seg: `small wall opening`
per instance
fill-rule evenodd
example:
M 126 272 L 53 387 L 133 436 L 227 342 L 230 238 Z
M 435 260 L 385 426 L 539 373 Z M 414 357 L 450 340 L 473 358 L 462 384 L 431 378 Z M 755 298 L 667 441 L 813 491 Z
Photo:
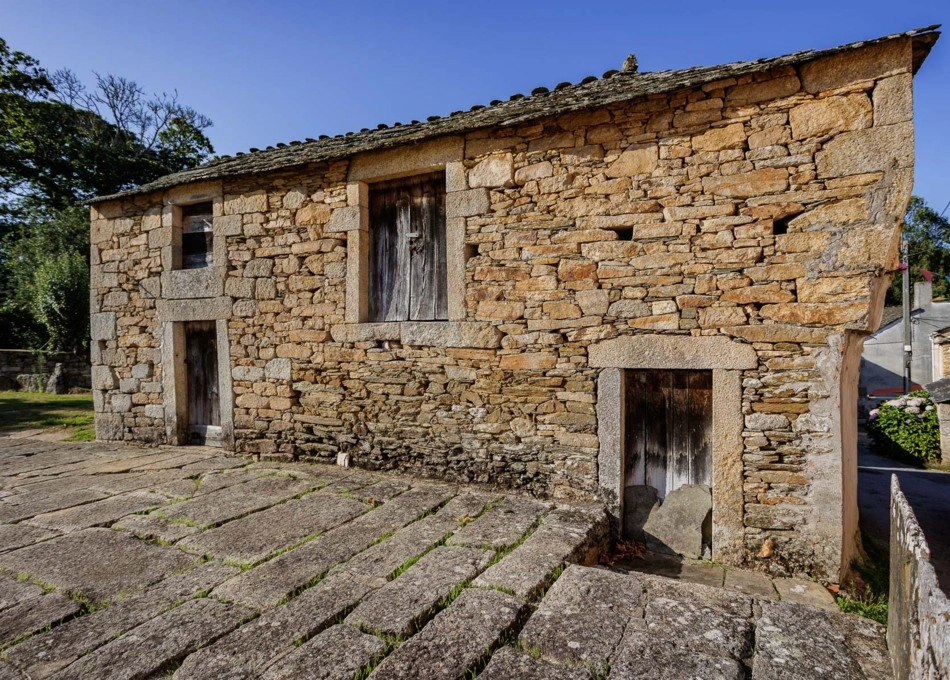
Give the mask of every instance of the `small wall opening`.
M 195 269 L 213 266 L 213 210 L 211 201 L 207 201 L 180 207 L 180 234 L 181 269 Z

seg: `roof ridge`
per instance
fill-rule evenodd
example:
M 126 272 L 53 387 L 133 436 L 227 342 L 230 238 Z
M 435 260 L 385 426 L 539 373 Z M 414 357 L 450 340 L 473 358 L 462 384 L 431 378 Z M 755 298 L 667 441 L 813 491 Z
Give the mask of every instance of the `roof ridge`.
M 375 129 L 365 128 L 359 131 L 277 143 L 262 149 L 252 147 L 247 151 L 218 157 L 194 168 L 166 175 L 143 185 L 108 195 L 89 198 L 90 204 L 159 190 L 186 183 L 272 171 L 335 159 L 362 152 L 384 149 L 445 135 L 500 125 L 514 125 L 548 115 L 555 115 L 695 86 L 701 83 L 802 62 L 900 38 L 926 38 L 920 58 L 915 50 L 915 70 L 939 35 L 939 23 L 925 27 L 821 50 L 807 49 L 780 56 L 708 66 L 696 66 L 683 69 L 645 72 L 609 69 L 601 77 L 587 76 L 577 83 L 561 82 L 552 89 L 545 86 L 535 87 L 530 94 L 515 93 L 506 100 L 492 100 L 489 105 L 475 104 L 466 111 L 454 111 L 445 116 L 433 115 L 422 121 L 379 123 Z M 560 107 L 544 108 L 544 102 L 561 102 Z

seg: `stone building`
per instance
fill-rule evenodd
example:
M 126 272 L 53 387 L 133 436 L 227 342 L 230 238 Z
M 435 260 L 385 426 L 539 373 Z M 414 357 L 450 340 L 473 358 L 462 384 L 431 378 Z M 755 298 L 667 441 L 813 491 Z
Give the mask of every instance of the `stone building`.
M 931 28 L 822 51 L 678 72 L 612 72 L 450 115 L 237 154 L 92 203 L 93 376 L 98 438 L 176 444 L 208 441 L 240 454 L 340 462 L 373 469 L 396 469 L 453 480 L 497 483 L 560 499 L 602 498 L 619 523 L 627 488 L 653 486 L 661 496 L 682 483 L 707 483 L 712 489 L 712 556 L 724 562 L 836 580 L 853 555 L 857 531 L 855 409 L 862 338 L 878 326 L 886 287 L 897 264 L 900 220 L 911 192 L 913 167 L 912 78 L 939 35 Z

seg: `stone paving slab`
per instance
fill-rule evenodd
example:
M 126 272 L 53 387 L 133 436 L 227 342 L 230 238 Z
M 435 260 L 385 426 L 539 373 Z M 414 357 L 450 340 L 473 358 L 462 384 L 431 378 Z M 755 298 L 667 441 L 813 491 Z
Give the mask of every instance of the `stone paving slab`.
M 58 679 L 95 678 L 108 678 L 112 680 L 128 680 L 150 677 L 184 658 L 190 653 L 222 636 L 253 616 L 251 611 L 241 607 L 222 603 L 209 598 L 189 601 L 170 611 L 135 628 L 49 677 Z
M 490 661 L 483 671 L 477 677 L 482 680 L 592 680 L 593 676 L 591 672 L 584 668 L 552 664 L 518 651 L 511 647 L 505 647 L 493 654 Z M 643 676 L 629 675 L 628 677 L 651 677 Z
M 685 678 L 701 678 L 709 680 L 743 680 L 747 677 L 745 667 L 735 659 L 724 656 L 704 653 L 696 650 L 685 651 L 666 638 L 659 638 L 634 629 L 627 631 L 610 663 L 610 678 L 648 678 L 652 680 L 681 680 Z
M 662 638 L 669 641 L 671 646 L 686 653 L 701 653 L 713 655 L 729 656 L 738 661 L 748 658 L 752 651 L 753 626 L 749 619 L 718 611 L 691 600 L 653 596 L 644 609 L 645 632 L 652 638 Z
M 176 675 L 177 680 L 197 680 L 203 678 L 214 678 L 220 680 L 244 680 L 259 677 L 260 672 L 296 648 L 296 641 L 306 639 L 322 631 L 352 609 L 372 588 L 360 582 L 351 580 L 345 575 L 331 575 L 286 604 L 266 612 L 210 645 L 189 656 Z
M 144 511 L 164 505 L 169 500 L 160 494 L 144 491 L 136 491 L 110 497 L 105 499 L 62 510 L 40 514 L 26 521 L 29 525 L 41 528 L 67 532 L 93 527 L 110 525 L 120 518 L 130 514 Z
M 376 669 L 370 677 L 376 680 L 396 680 L 412 677 L 420 677 L 429 680 L 454 680 L 465 676 L 470 669 L 474 669 L 480 660 L 486 657 L 504 635 L 513 629 L 525 608 L 525 604 L 522 600 L 498 591 L 469 588 L 461 593 L 449 607 L 438 614 L 418 633 L 391 653 Z
M 173 544 L 185 537 L 190 536 L 200 531 L 198 527 L 176 522 L 154 515 L 136 515 L 132 514 L 124 517 L 112 525 L 113 529 L 125 531 L 141 539 L 150 539 L 160 543 Z
M 456 587 L 470 580 L 481 571 L 492 557 L 492 552 L 480 549 L 442 546 L 428 553 L 401 575 L 379 590 L 372 593 L 346 618 L 346 622 L 362 629 L 400 637 L 411 635 L 419 622 L 444 598 L 448 597 Z
M 19 497 L 17 496 L 4 498 L 0 505 L 0 523 L 11 523 L 30 518 L 36 515 L 87 503 L 106 498 L 108 494 L 88 489 L 79 489 L 74 491 L 68 491 L 40 498 Z
M 523 627 L 519 640 L 526 648 L 539 650 L 541 658 L 558 663 L 578 663 L 583 666 L 589 666 L 597 672 L 606 667 L 615 648 L 620 641 L 630 620 L 643 618 L 642 584 L 638 579 L 601 569 L 570 565 L 548 591 L 537 610 Z
M 494 505 L 485 513 L 458 531 L 448 540 L 447 545 L 469 546 L 498 550 L 516 543 L 534 524 L 542 514 L 551 508 L 551 504 L 524 498 L 512 497 L 503 500 Z
M 340 525 L 370 510 L 370 506 L 355 499 L 317 492 L 272 507 L 189 537 L 181 541 L 179 545 L 194 551 L 212 554 L 216 557 L 250 565 L 255 564 L 281 550 Z
M 41 630 L 50 625 L 77 614 L 81 608 L 81 603 L 53 592 L 42 596 L 26 600 L 5 610 L 0 615 L 0 648 L 19 639 Z
M 831 593 L 822 585 L 813 581 L 794 578 L 775 578 L 773 583 L 782 600 L 812 605 L 837 613 L 839 610 Z
M 814 678 L 891 678 L 891 670 L 882 626 L 868 620 L 854 621 L 858 618 L 795 603 L 762 601 L 762 611 L 756 627 L 755 660 L 752 670 L 752 680 L 802 680 Z
M 0 552 L 5 552 L 43 541 L 56 536 L 60 535 L 60 532 L 42 529 L 24 524 L 0 524 Z
M 357 554 L 388 534 L 408 524 L 441 505 L 454 494 L 454 488 L 442 486 L 424 486 L 406 492 L 389 502 L 335 529 L 329 531 L 312 541 L 279 556 L 231 580 L 214 593 L 220 597 L 258 608 L 274 607 L 283 599 L 302 587 L 309 581 Z
M 35 584 L 20 580 L 7 575 L 0 575 L 0 612 L 27 600 L 42 596 L 44 592 L 42 588 Z
M 78 531 L 34 545 L 0 555 L 0 566 L 16 574 L 22 572 L 67 592 L 79 592 L 93 602 L 111 599 L 123 591 L 127 592 L 149 584 L 196 563 L 198 559 L 174 548 L 156 546 L 108 529 L 95 528 Z
M 523 598 L 529 598 L 547 585 L 555 571 L 571 561 L 586 561 L 584 554 L 589 547 L 600 543 L 601 537 L 607 532 L 607 518 L 603 512 L 593 513 L 573 510 L 557 509 L 545 516 L 541 524 L 518 549 L 508 555 L 477 578 L 473 583 L 479 587 L 500 588 Z
M 392 574 L 400 567 L 413 558 L 418 557 L 435 547 L 452 532 L 463 526 L 464 518 L 477 515 L 493 498 L 487 495 L 466 493 L 455 497 L 433 515 L 421 519 L 397 531 L 388 539 L 370 547 L 337 568 L 351 578 L 360 580 L 374 587 L 380 587 L 386 584 Z
M 301 678 L 312 680 L 335 680 L 339 678 L 352 678 L 359 671 L 384 654 L 387 645 L 380 639 L 372 635 L 366 634 L 346 625 L 337 625 L 329 628 L 307 642 L 266 671 L 262 676 L 262 680 L 291 680 Z
M 62 669 L 88 653 L 110 642 L 118 636 L 150 620 L 182 602 L 205 592 L 239 571 L 235 568 L 213 563 L 207 563 L 161 581 L 146 589 L 83 617 L 73 619 L 47 632 L 34 636 L 6 652 L 6 660 L 33 678 L 44 678 Z
M 602 509 L 556 507 L 524 497 L 327 465 L 251 461 L 221 456 L 220 450 L 9 442 L 0 437 L 0 510 L 17 519 L 0 520 L 0 629 L 9 639 L 0 664 L 0 678 L 162 677 L 173 671 L 178 680 L 278 677 L 409 677 L 550 678 L 705 677 L 732 678 L 890 677 L 883 628 L 867 620 L 789 601 L 792 597 L 829 596 L 808 586 L 798 594 L 794 582 L 778 582 L 704 563 L 673 564 L 669 578 L 570 564 L 592 562 L 608 526 Z M 172 520 L 155 512 L 114 517 L 132 499 L 161 501 L 163 510 L 184 510 Z M 183 540 L 211 560 L 204 561 L 169 543 Z M 63 519 L 64 534 L 29 525 Z M 245 571 L 222 563 L 237 558 L 261 562 Z M 70 597 L 74 591 L 98 606 L 93 609 Z M 113 529 L 79 527 L 99 520 Z M 363 511 L 349 518 L 347 507 Z
M 312 490 L 318 486 L 313 479 L 298 479 L 294 477 L 282 475 L 277 475 L 259 478 L 210 493 L 206 495 L 179 503 L 161 511 L 162 516 L 190 521 L 205 527 L 211 527 L 256 511 L 267 508 L 276 503 L 287 500 L 299 494 Z

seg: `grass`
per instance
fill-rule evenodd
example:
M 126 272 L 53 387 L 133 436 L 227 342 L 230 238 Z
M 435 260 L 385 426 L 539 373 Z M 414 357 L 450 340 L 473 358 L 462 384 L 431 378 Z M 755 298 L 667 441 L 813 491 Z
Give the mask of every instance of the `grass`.
M 836 602 L 842 612 L 856 614 L 873 620 L 885 626 L 887 626 L 889 581 L 889 555 L 886 549 L 876 543 L 868 536 L 862 532 L 862 542 L 865 549 L 864 559 L 852 561 L 852 568 L 857 577 L 851 589 L 852 593 L 839 595 Z
M 67 441 L 86 441 L 95 440 L 93 402 L 91 394 L 74 394 L 62 395 L 17 391 L 0 391 L 0 430 L 11 430 L 37 428 L 66 428 L 71 431 Z

